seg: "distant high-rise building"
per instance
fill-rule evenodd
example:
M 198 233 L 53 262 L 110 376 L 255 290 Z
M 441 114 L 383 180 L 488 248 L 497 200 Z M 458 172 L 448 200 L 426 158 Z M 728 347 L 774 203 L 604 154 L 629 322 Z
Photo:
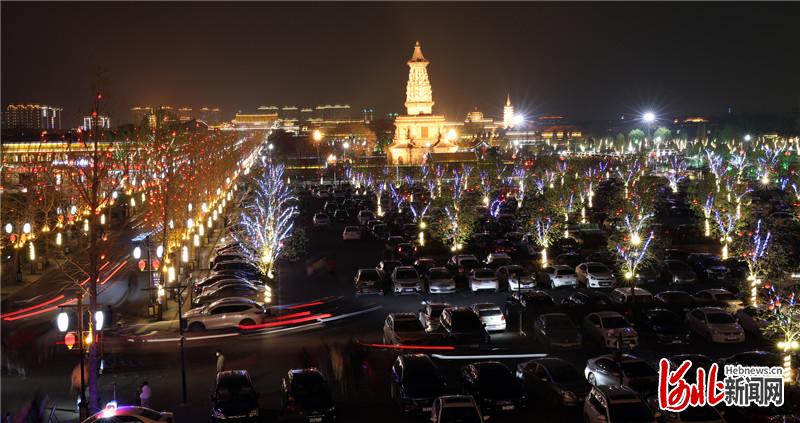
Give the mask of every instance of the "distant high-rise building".
M 194 115 L 193 110 L 191 107 L 181 107 L 177 109 L 177 117 L 179 121 L 184 121 L 182 122 L 188 121 L 194 119 Z
M 44 105 L 33 104 L 25 105 L 11 104 L 6 107 L 3 120 L 4 128 L 49 129 L 61 129 L 61 113 L 63 109 Z
M 503 109 L 503 128 L 511 128 L 514 124 L 514 108 L 510 100 L 510 95 L 507 95 L 507 101 Z
M 201 120 L 211 125 L 218 125 L 221 121 L 221 113 L 220 109 L 216 107 L 212 108 L 206 107 L 208 106 L 204 106 L 199 109 L 199 112 L 196 117 Z
M 107 116 L 97 116 L 97 123 L 100 128 L 110 129 L 110 118 Z M 83 123 L 81 127 L 83 130 L 88 131 L 92 129 L 93 124 L 93 120 L 92 116 L 84 116 L 83 119 Z
M 351 109 L 349 105 L 340 105 L 322 105 L 316 107 L 316 118 L 326 121 L 345 121 L 351 119 Z
M 363 115 L 363 119 L 365 123 L 373 122 L 374 118 L 374 114 L 375 112 L 373 108 L 364 108 L 362 111 Z
M 152 112 L 152 108 L 148 106 L 135 106 L 130 109 L 132 115 L 133 123 L 136 125 L 140 125 L 145 118 Z
M 295 106 L 285 106 L 280 109 L 279 114 L 279 118 L 286 120 L 299 120 L 299 109 Z

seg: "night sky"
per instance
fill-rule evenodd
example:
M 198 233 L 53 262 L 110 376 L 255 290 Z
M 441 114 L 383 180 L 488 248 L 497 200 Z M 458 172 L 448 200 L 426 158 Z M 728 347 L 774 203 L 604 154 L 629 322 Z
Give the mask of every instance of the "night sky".
M 517 107 L 527 113 L 559 113 L 577 121 L 610 118 L 651 108 L 663 114 L 723 114 L 727 111 L 788 114 L 800 106 L 800 4 L 710 3 L 607 3 L 293 3 L 2 3 L 2 103 L 35 102 L 64 107 L 65 126 L 77 124 L 78 116 L 89 111 L 98 67 L 105 68 L 105 106 L 115 124 L 130 120 L 128 109 L 134 105 L 219 106 L 228 119 L 238 110 L 253 110 L 260 105 L 308 105 L 348 102 L 355 109 L 372 105 L 380 114 L 403 111 L 407 65 L 415 40 L 419 40 L 428 59 L 436 111 L 455 121 L 476 106 L 489 115 L 500 115 L 507 91 Z

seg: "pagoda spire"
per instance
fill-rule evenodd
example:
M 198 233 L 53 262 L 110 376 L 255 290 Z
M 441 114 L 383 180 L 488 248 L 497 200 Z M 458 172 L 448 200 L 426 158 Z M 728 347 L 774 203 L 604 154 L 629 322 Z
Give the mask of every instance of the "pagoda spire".
M 432 108 L 434 104 L 432 97 L 432 91 L 426 68 L 429 63 L 423 56 L 420 43 L 417 41 L 411 58 L 407 63 L 409 67 L 409 75 L 407 85 L 405 105 L 407 109 L 407 115 L 432 114 Z

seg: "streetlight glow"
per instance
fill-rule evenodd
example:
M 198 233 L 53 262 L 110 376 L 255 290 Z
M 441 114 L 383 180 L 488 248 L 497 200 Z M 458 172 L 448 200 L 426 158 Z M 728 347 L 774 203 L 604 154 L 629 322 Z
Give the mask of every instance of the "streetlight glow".
M 133 251 L 133 255 L 134 259 L 138 259 L 137 260 L 141 258 L 141 248 L 138 246 L 136 246 Z
M 525 122 L 525 118 L 524 116 L 520 114 L 517 114 L 513 116 L 512 122 L 514 126 L 517 126 L 522 124 Z
M 645 112 L 642 116 L 643 121 L 647 123 L 651 123 L 655 121 L 656 119 L 656 117 L 654 113 L 649 111 L 647 112 Z

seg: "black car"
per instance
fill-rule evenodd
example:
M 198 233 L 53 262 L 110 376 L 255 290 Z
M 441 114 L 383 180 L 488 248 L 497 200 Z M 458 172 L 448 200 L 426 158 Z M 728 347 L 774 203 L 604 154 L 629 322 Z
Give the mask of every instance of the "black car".
M 724 281 L 728 277 L 729 270 L 721 261 L 719 257 L 708 253 L 695 253 L 689 255 L 687 263 L 692 269 L 698 277 L 705 281 L 717 283 Z
M 558 313 L 549 313 L 541 315 L 536 319 L 533 330 L 535 339 L 549 349 L 556 348 L 580 348 L 582 344 L 582 337 L 577 327 L 566 314 Z
M 388 225 L 381 223 L 370 226 L 370 233 L 373 238 L 377 240 L 386 240 L 389 236 L 389 230 Z
M 484 415 L 490 415 L 518 410 L 521 404 L 521 391 L 513 373 L 502 363 L 495 361 L 486 361 L 470 364 L 462 368 L 461 372 L 463 388 L 468 394 L 473 396 L 478 406 Z
M 490 343 L 490 336 L 480 318 L 470 309 L 463 307 L 452 307 L 444 310 L 440 318 L 439 332 L 445 344 L 456 345 L 478 345 Z
M 525 400 L 531 405 L 536 404 L 547 405 L 557 403 L 567 406 L 582 406 L 585 398 L 590 390 L 591 386 L 581 372 L 564 359 L 552 357 L 536 359 L 521 363 L 517 367 L 516 376 L 520 383 Z
M 416 258 L 417 252 L 417 247 L 413 243 L 406 242 L 398 244 L 393 255 L 402 261 L 407 262 L 412 262 Z
M 403 412 L 417 414 L 430 413 L 433 401 L 436 397 L 444 395 L 446 388 L 445 379 L 430 357 L 425 354 L 400 354 L 391 369 L 391 396 Z
M 570 293 L 570 294 L 562 300 L 561 304 L 573 318 L 581 318 L 587 314 L 592 312 L 613 310 L 614 312 L 621 307 L 613 304 L 609 299 L 607 295 L 594 291 L 587 291 L 583 292 L 579 291 Z
M 239 422 L 255 422 L 259 420 L 259 406 L 258 402 L 259 394 L 255 389 L 249 375 L 246 370 L 232 370 L 217 373 L 215 385 L 210 398 L 212 407 L 211 414 L 213 423 L 234 421 Z
M 696 380 L 697 369 L 701 368 L 705 371 L 707 376 L 709 370 L 714 362 L 714 361 L 704 355 L 698 354 L 680 354 L 672 356 L 667 359 L 669 361 L 670 369 L 674 371 L 676 369 L 685 361 L 688 361 L 692 364 L 685 375 L 685 380 L 689 383 L 694 383 Z M 722 370 L 720 368 L 718 377 L 721 377 Z
M 650 309 L 642 312 L 636 326 L 636 329 L 640 336 L 648 336 L 660 343 L 667 344 L 683 344 L 689 342 L 689 332 L 685 326 L 684 319 L 674 312 L 666 309 Z
M 336 406 L 328 384 L 321 372 L 315 369 L 291 369 L 282 382 L 282 411 L 284 417 L 299 419 L 310 423 L 335 421 Z
M 555 308 L 555 303 L 553 297 L 545 291 L 541 290 L 532 290 L 528 291 L 516 291 L 512 293 L 509 301 L 516 303 L 530 313 L 532 312 L 537 315 L 551 311 Z
M 695 300 L 693 296 L 684 291 L 662 291 L 654 296 L 654 304 L 661 308 L 666 308 L 675 311 L 687 311 L 695 307 Z
M 407 241 L 401 236 L 389 236 L 386 241 L 385 246 L 386 253 L 391 256 L 395 254 L 399 245 Z
M 581 264 L 581 263 L 585 262 L 585 258 L 581 255 L 576 253 L 565 253 L 557 256 L 555 260 L 555 264 L 562 265 L 566 265 L 574 268 Z
M 346 209 L 337 209 L 333 214 L 333 220 L 337 222 L 346 222 L 349 220 L 350 216 Z

